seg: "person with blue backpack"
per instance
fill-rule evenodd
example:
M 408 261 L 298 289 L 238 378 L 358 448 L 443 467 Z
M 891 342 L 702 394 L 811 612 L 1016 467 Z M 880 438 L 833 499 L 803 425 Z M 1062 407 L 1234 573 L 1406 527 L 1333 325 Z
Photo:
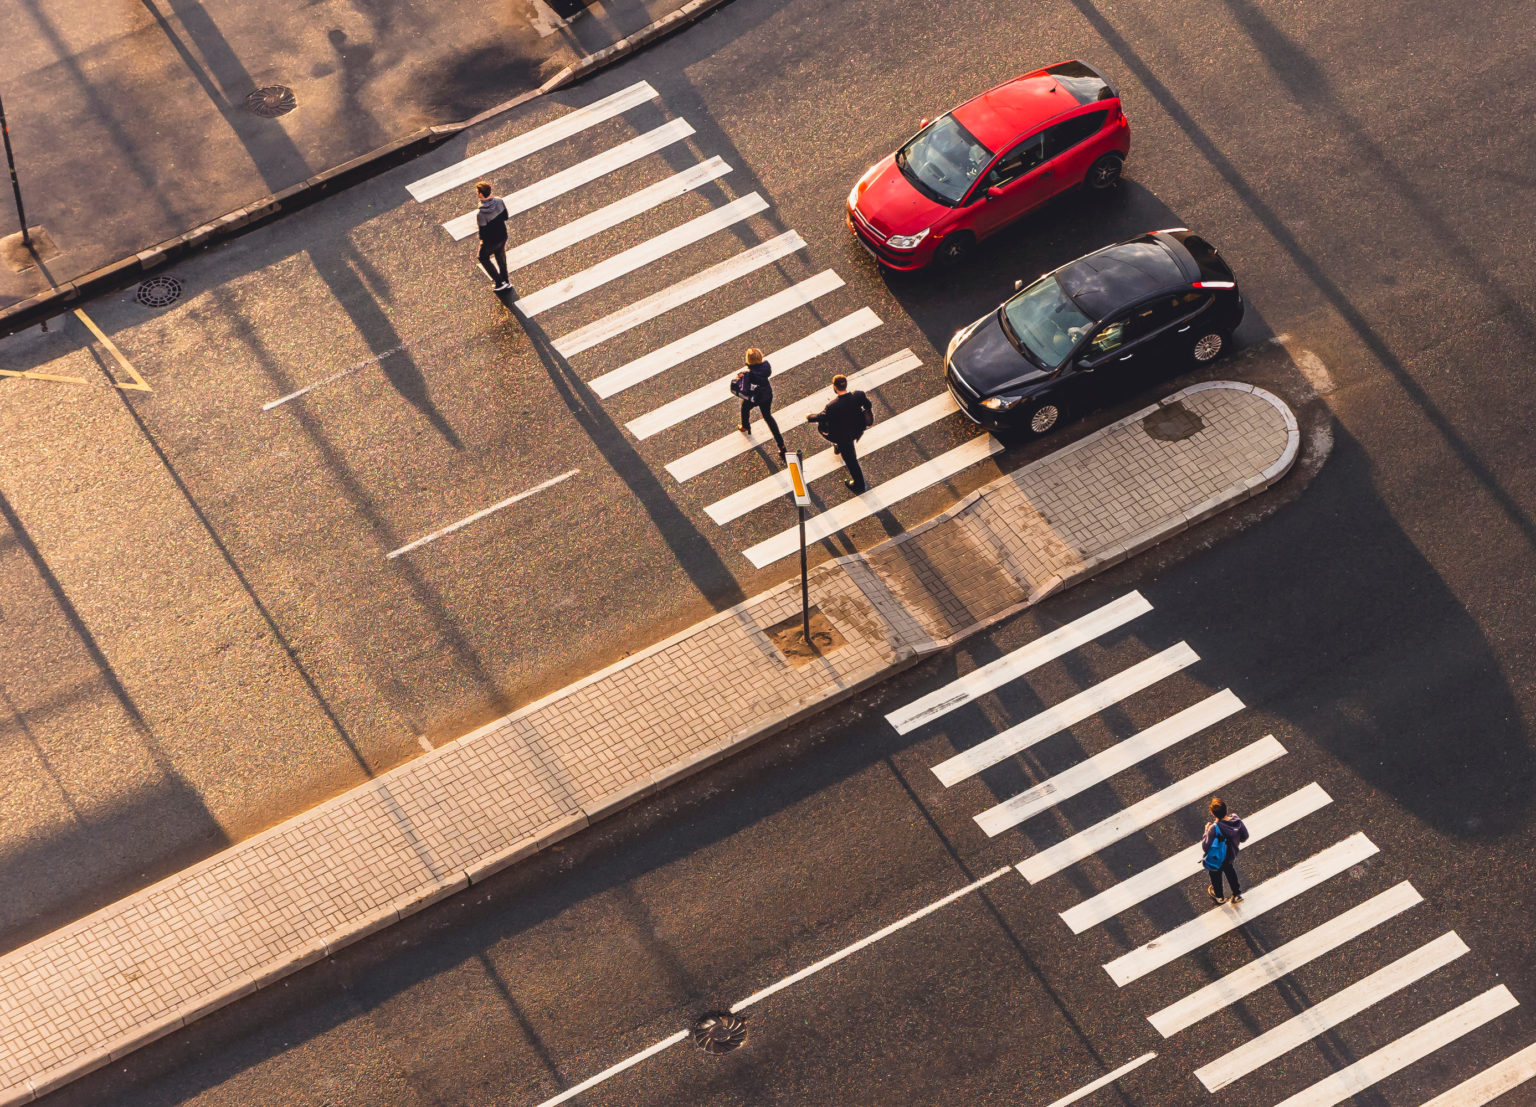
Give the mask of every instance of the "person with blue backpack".
M 1211 882 L 1208 894 L 1217 905 L 1228 901 L 1223 894 L 1223 873 L 1229 883 L 1232 891 L 1230 901 L 1235 904 L 1242 900 L 1240 883 L 1233 864 L 1241 843 L 1249 839 L 1249 831 L 1236 814 L 1229 814 L 1225 802 L 1219 797 L 1213 797 L 1208 805 L 1212 818 L 1202 835 L 1201 844 L 1204 856 L 1203 864 Z

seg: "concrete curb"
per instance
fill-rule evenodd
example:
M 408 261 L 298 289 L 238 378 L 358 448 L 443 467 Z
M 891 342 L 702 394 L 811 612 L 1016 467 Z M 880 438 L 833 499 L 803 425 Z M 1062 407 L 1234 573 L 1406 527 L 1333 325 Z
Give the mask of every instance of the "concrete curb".
M 288 187 L 228 212 L 183 233 L 78 276 L 0 311 L 0 338 L 66 313 L 82 302 L 138 282 L 151 271 L 194 252 L 238 236 L 413 159 L 466 130 L 549 93 L 585 79 L 726 4 L 730 0 L 692 0 L 639 31 L 569 65 L 539 86 L 460 122 L 425 127 Z

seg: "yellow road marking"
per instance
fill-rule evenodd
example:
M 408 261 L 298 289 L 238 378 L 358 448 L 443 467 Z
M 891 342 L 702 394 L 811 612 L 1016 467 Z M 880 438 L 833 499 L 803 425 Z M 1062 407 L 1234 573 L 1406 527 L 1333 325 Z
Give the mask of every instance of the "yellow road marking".
M 75 309 L 74 313 L 106 348 L 120 366 L 132 379 L 133 383 L 123 383 L 113 380 L 115 387 L 125 390 L 154 391 L 152 389 L 116 346 L 81 309 Z
M 84 384 L 89 383 L 82 378 L 55 375 L 34 371 L 22 371 L 0 370 L 0 376 L 39 380 L 54 382 Z

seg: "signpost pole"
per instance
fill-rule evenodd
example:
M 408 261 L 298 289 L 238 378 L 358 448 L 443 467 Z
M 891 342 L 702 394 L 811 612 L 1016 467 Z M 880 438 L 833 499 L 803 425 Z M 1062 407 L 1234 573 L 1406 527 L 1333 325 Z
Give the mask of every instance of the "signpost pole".
M 798 451 L 790 451 L 785 454 L 794 502 L 797 508 L 800 548 L 801 586 L 802 596 L 802 628 L 807 650 L 814 650 L 809 625 L 808 565 L 805 524 L 806 509 L 811 503 L 804 477 L 802 465 L 802 454 Z
M 3 142 L 21 230 L 21 239 L 25 249 L 32 250 L 32 244 L 23 205 L 8 128 L 4 113 L 3 102 L 0 102 L 0 136 L 3 136 Z

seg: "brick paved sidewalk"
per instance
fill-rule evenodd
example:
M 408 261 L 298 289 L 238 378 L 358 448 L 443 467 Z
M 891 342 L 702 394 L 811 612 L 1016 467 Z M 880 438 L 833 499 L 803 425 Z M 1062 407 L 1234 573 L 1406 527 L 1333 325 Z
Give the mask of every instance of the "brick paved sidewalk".
M 1299 436 L 1294 416 L 1280 400 L 1249 385 L 1215 382 L 1187 389 L 982 488 L 944 514 L 867 552 L 821 564 L 810 573 L 810 597 L 838 640 L 818 656 L 787 658 L 769 634 L 782 623 L 798 627 L 799 580 L 765 593 L 195 866 L 0 958 L 0 1106 L 35 1098 L 523 858 L 650 792 L 896 672 L 900 668 L 1247 498 L 1284 475 L 1296 457 Z

